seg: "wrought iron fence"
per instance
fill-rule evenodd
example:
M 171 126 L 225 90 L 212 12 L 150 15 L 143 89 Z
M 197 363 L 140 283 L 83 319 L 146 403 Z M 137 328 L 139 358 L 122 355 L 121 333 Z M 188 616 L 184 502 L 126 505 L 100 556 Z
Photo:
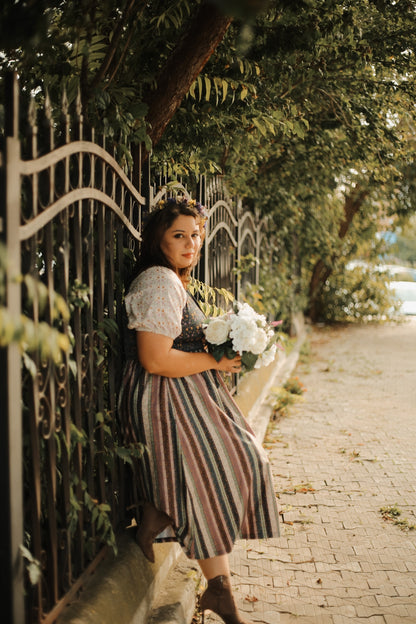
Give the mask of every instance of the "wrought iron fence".
M 120 440 L 116 415 L 116 397 L 123 357 L 119 329 L 122 325 L 124 280 L 139 247 L 142 216 L 169 192 L 167 186 L 144 185 L 137 190 L 132 184 L 128 166 L 120 167 L 115 152 L 91 132 L 87 138 L 79 101 L 72 121 L 64 95 L 60 111 L 53 110 L 47 96 L 41 123 L 33 102 L 29 105 L 26 136 L 19 134 L 18 86 L 16 76 L 8 76 L 5 133 L 1 154 L 2 192 L 0 234 L 7 251 L 6 303 L 9 314 L 17 320 L 23 313 L 39 333 L 46 325 L 54 327 L 71 345 L 58 364 L 38 351 L 20 353 L 15 343 L 0 350 L 1 377 L 0 484 L 9 502 L 0 513 L 0 545 L 4 563 L 0 578 L 10 602 L 1 606 L 7 622 L 54 622 L 62 607 L 74 597 L 85 577 L 99 562 L 108 546 L 115 545 L 115 533 L 122 523 L 133 494 L 124 485 L 127 454 Z M 197 191 L 199 200 L 207 206 L 210 217 L 199 277 L 213 286 L 228 288 L 238 297 L 241 283 L 233 269 L 243 254 L 258 256 L 265 223 L 242 210 L 240 201 L 229 197 L 221 179 L 201 180 Z M 33 585 L 23 568 L 21 545 L 25 546 L 26 563 L 36 572 L 37 560 L 40 574 Z M 258 270 L 255 266 L 249 280 L 256 284 Z M 183 184 L 175 190 L 189 194 Z

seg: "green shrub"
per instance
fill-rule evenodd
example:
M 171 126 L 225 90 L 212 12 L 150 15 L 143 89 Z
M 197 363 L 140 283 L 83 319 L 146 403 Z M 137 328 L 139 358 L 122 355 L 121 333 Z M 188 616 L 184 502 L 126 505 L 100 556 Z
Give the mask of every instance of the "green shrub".
M 292 394 L 298 395 L 302 395 L 306 390 L 305 386 L 304 385 L 299 379 L 297 376 L 293 376 L 295 377 L 290 377 L 285 383 L 283 387 L 285 390 Z
M 322 295 L 322 308 L 326 321 L 339 322 L 360 322 L 379 321 L 393 318 L 399 307 L 387 285 L 384 276 L 378 272 L 369 268 L 358 266 L 351 270 L 343 270 L 333 274 L 327 281 L 324 287 Z

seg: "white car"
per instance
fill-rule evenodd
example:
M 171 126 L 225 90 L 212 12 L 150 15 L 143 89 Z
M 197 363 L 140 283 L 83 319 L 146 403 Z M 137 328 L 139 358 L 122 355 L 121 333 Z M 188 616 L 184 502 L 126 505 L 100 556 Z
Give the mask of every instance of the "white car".
M 416 315 L 416 282 L 402 281 L 390 281 L 387 285 L 394 293 L 396 299 L 401 302 L 400 313 L 407 315 Z
M 387 273 L 391 280 L 409 282 L 416 281 L 416 270 L 415 268 L 397 265 L 376 265 L 375 269 L 383 273 Z

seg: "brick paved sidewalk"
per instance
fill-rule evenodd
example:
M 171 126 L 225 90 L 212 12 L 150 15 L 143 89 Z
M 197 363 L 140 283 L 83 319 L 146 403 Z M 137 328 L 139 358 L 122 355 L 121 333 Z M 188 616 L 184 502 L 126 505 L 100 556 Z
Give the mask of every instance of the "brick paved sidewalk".
M 241 610 L 250 621 L 268 624 L 350 624 L 354 622 L 377 624 L 416 623 L 416 530 L 406 530 L 408 525 L 416 524 L 416 320 L 403 325 L 387 326 L 366 326 L 314 330 L 310 338 L 311 354 L 309 362 L 299 364 L 295 373 L 307 388 L 304 400 L 291 408 L 288 416 L 277 420 L 264 442 L 269 451 L 283 518 L 281 538 L 264 542 L 239 542 L 232 556 L 233 583 Z M 390 508 L 389 519 L 383 519 L 380 508 Z M 211 614 L 209 622 L 220 621 Z

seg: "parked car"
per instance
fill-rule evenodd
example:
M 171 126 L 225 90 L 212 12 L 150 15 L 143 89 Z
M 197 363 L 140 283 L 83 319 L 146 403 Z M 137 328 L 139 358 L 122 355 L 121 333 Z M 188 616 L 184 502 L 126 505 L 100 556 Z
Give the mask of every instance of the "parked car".
M 397 265 L 378 265 L 374 268 L 377 270 L 388 275 L 391 280 L 397 281 L 412 282 L 412 281 L 416 282 L 416 270 L 415 268 Z
M 370 271 L 374 271 L 386 275 L 391 280 L 399 281 L 416 282 L 416 268 L 391 264 L 373 264 L 358 260 L 354 260 L 347 263 L 346 267 L 347 271 L 359 267 Z
M 404 281 L 391 281 L 386 284 L 393 292 L 396 299 L 401 302 L 399 313 L 406 315 L 416 315 L 416 282 Z

